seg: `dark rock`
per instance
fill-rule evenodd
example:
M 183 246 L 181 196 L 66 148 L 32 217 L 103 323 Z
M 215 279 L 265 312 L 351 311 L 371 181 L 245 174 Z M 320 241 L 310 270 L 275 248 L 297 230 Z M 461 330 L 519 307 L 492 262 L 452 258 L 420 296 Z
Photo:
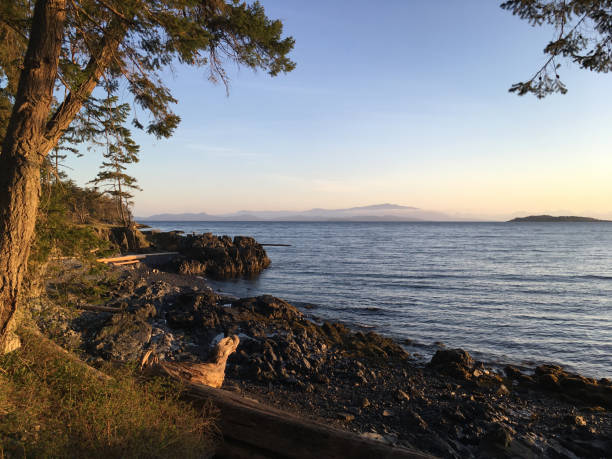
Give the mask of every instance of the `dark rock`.
M 398 401 L 408 401 L 410 400 L 410 396 L 405 392 L 401 390 L 398 390 L 396 393 L 396 397 Z
M 563 446 L 578 456 L 588 458 L 602 458 L 609 457 L 612 446 L 612 440 L 608 439 L 607 441 L 603 440 L 589 440 L 591 441 L 574 439 L 561 439 L 560 441 Z
M 468 368 L 473 366 L 474 362 L 469 353 L 461 349 L 452 349 L 448 350 L 437 350 L 431 361 L 431 366 L 442 366 L 447 365 L 453 363 L 459 364 L 460 366 Z
M 344 421 L 349 422 L 354 420 L 355 419 L 355 415 L 345 412 L 339 412 L 338 415 L 339 418 Z
M 218 237 L 208 233 L 200 235 L 191 235 L 183 236 L 175 232 L 158 233 L 154 232 L 147 232 L 147 237 L 151 244 L 160 250 L 180 252 L 186 259 L 179 261 L 175 269 L 184 274 L 198 274 L 203 273 L 210 277 L 219 278 L 231 278 L 241 276 L 257 274 L 269 266 L 270 262 L 264 249 L 254 238 L 237 236 L 232 239 L 226 236 Z
M 322 330 L 330 341 L 334 344 L 342 344 L 345 338 L 350 332 L 347 327 L 340 323 L 334 323 L 326 322 L 321 326 Z
M 510 392 L 508 388 L 503 384 L 501 384 L 498 389 L 497 388 L 496 394 L 502 396 L 506 396 L 510 394 Z
M 480 445 L 484 450 L 495 451 L 506 450 L 510 445 L 513 439 L 511 432 L 504 426 L 498 423 L 492 423 L 480 441 Z
M 94 226 L 93 229 L 97 232 L 98 236 L 109 241 L 116 246 L 123 252 L 145 249 L 150 245 L 144 234 L 134 227 L 126 227 L 122 226 L 112 227 L 98 227 Z
M 540 389 L 557 393 L 563 397 L 591 404 L 600 405 L 608 408 L 612 408 L 612 385 L 607 384 L 603 384 L 593 379 L 566 372 L 561 367 L 552 365 L 541 365 L 536 368 L 534 376 L 536 383 Z
M 167 306 L 166 315 L 166 319 L 169 325 L 174 328 L 190 329 L 207 327 L 210 328 L 218 328 L 220 324 L 217 316 L 210 310 L 215 308 L 218 297 L 213 292 L 203 292 L 201 293 L 187 293 L 179 295 L 171 304 Z
M 95 350 L 102 355 L 105 359 L 124 361 L 131 361 L 139 359 L 142 354 L 144 346 L 148 343 L 151 338 L 152 328 L 146 319 L 155 314 L 155 308 L 151 305 L 149 309 L 143 308 L 136 313 L 127 313 L 115 314 L 111 319 L 107 325 L 102 328 L 96 336 L 92 343 Z
M 419 430 L 424 432 L 428 430 L 428 424 L 415 410 L 409 409 L 402 413 L 401 420 L 403 425 L 411 426 L 411 428 Z
M 293 320 L 300 319 L 304 316 L 293 306 L 283 300 L 268 295 L 252 298 L 243 298 L 232 303 L 232 307 L 256 315 L 251 319 Z
M 457 378 L 466 380 L 471 378 L 470 368 L 474 365 L 474 362 L 470 355 L 465 351 L 461 349 L 442 349 L 437 351 L 430 362 L 430 366 L 437 370 L 437 371 Z
M 382 336 L 373 332 L 364 333 L 360 332 L 352 333 L 348 332 L 344 336 L 344 344 L 351 356 L 377 362 L 387 362 L 390 360 L 405 360 L 410 356 L 401 346 L 391 339 Z
M 504 371 L 507 377 L 512 380 L 518 379 L 523 375 L 521 371 L 516 367 L 511 365 L 507 365 L 504 369 Z
M 566 422 L 570 425 L 581 426 L 586 426 L 586 421 L 584 417 L 582 416 L 573 415 L 569 415 L 565 418 Z
M 177 270 L 179 274 L 186 275 L 193 275 L 206 274 L 207 268 L 207 264 L 201 262 L 197 260 L 189 259 L 185 259 L 183 260 L 179 260 Z

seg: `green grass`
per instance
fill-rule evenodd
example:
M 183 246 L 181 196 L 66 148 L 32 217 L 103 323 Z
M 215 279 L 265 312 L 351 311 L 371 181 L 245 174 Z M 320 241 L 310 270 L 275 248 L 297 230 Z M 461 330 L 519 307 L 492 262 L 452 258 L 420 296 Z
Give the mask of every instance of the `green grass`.
M 82 269 L 78 269 L 71 272 L 63 268 L 62 277 L 49 282 L 47 286 L 47 294 L 49 299 L 59 304 L 68 304 L 77 299 L 83 302 L 91 304 L 104 304 L 112 295 L 117 290 L 119 283 L 119 277 L 118 273 L 99 263 L 91 263 L 83 262 L 86 266 Z
M 0 457 L 140 457 L 144 458 L 167 457 L 211 457 L 218 435 L 214 422 L 216 414 L 211 406 L 197 409 L 181 399 L 181 388 L 167 379 L 142 379 L 137 371 L 129 368 L 107 369 L 113 378 L 101 378 L 99 373 L 57 349 L 53 344 L 34 333 L 22 330 L 20 334 L 23 341 L 22 348 L 0 358 Z

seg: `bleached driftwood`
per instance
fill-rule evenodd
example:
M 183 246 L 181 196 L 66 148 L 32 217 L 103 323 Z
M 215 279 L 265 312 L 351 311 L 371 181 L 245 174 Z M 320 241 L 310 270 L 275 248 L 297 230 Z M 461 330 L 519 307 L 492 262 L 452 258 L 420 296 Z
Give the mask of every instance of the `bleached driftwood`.
M 140 260 L 133 260 L 131 261 L 118 262 L 112 263 L 116 266 L 132 265 L 140 263 Z
M 96 261 L 98 262 L 105 263 L 117 263 L 121 262 L 130 261 L 140 260 L 145 258 L 148 256 L 145 254 L 139 254 L 135 255 L 129 255 L 113 257 L 98 258 Z
M 178 255 L 178 252 L 160 252 L 156 253 L 136 254 L 111 257 L 98 258 L 96 261 L 103 263 L 116 263 L 121 262 L 138 260 L 142 260 L 153 257 L 165 256 Z
M 110 307 L 98 305 L 82 304 L 78 304 L 74 306 L 78 309 L 87 310 L 91 311 L 102 312 L 119 313 L 124 311 L 124 309 L 116 307 Z
M 240 340 L 236 334 L 222 339 L 215 348 L 213 356 L 209 362 L 203 363 L 180 362 L 160 361 L 153 355 L 152 351 L 148 351 L 143 358 L 141 362 L 141 367 L 145 368 L 147 367 L 165 373 L 174 378 L 190 384 L 196 384 L 209 386 L 217 388 L 221 387 L 224 381 L 226 364 L 228 357 L 237 349 Z

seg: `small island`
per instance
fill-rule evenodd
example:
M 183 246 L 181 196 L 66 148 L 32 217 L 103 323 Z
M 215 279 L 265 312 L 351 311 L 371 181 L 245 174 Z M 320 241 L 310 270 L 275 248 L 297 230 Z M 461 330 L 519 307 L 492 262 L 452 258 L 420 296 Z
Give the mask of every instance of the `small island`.
M 516 222 L 610 222 L 610 220 L 603 220 L 589 217 L 571 216 L 560 216 L 540 215 L 536 215 L 536 216 L 518 217 L 508 221 L 513 223 Z

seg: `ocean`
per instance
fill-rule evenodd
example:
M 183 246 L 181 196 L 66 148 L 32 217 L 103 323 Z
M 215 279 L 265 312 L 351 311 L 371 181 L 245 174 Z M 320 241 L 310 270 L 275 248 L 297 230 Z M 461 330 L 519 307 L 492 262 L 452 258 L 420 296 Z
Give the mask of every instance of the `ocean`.
M 153 228 L 220 235 L 246 235 L 255 237 L 260 243 L 289 244 L 291 247 L 265 247 L 272 262 L 268 269 L 255 278 L 210 283 L 216 290 L 239 297 L 269 294 L 282 298 L 321 320 L 339 320 L 357 329 L 372 330 L 404 342 L 410 352 L 426 361 L 440 346 L 463 348 L 482 361 L 499 365 L 510 363 L 526 368 L 542 363 L 558 364 L 591 377 L 612 377 L 612 223 L 449 223 L 265 222 L 145 222 Z

